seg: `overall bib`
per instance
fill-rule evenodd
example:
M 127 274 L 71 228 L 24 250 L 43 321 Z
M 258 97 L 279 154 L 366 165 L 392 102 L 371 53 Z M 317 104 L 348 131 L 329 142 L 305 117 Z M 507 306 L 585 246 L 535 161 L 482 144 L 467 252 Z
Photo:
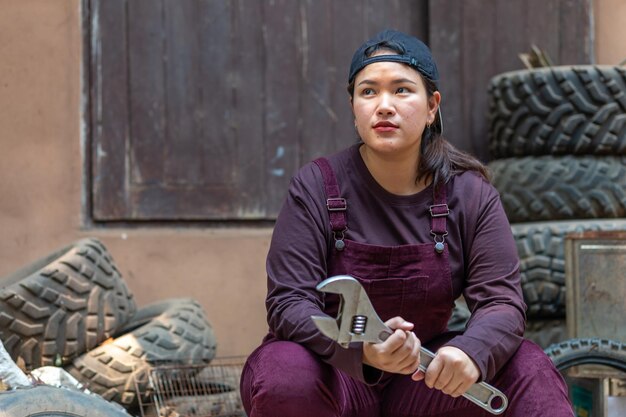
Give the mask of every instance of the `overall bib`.
M 462 397 L 453 398 L 426 386 L 423 381 L 415 382 L 407 375 L 385 374 L 378 384 L 370 386 L 356 380 L 322 361 L 312 352 L 295 342 L 281 341 L 270 334 L 264 340 L 263 344 L 250 355 L 242 374 L 241 393 L 243 402 L 249 417 L 323 417 L 460 416 L 467 417 L 492 415 Z M 333 170 L 325 158 L 314 161 L 322 172 L 332 233 L 334 238 L 328 263 L 328 276 L 350 274 L 362 284 L 380 318 L 385 321 L 398 315 L 415 325 L 413 330 L 424 346 L 434 351 L 457 334 L 445 331 L 454 304 L 451 273 L 445 241 L 448 211 L 445 185 L 435 192 L 430 210 L 432 242 L 394 246 L 378 246 L 346 239 L 348 204 L 341 196 Z M 568 417 L 573 416 L 562 378 L 538 346 L 525 341 L 516 354 L 492 382 L 508 396 L 510 404 L 504 416 L 535 416 Z M 333 317 L 337 314 L 339 296 L 326 293 L 324 312 Z M 529 387 L 540 371 L 544 382 L 549 381 L 553 388 L 549 393 L 551 406 L 546 407 L 546 391 L 544 387 Z M 276 370 L 298 373 L 297 377 L 287 378 Z M 533 405 L 522 403 L 534 395 Z M 541 403 L 541 413 L 536 407 L 537 400 Z M 519 401 L 511 397 L 519 393 Z M 522 361 L 531 361 L 530 366 Z

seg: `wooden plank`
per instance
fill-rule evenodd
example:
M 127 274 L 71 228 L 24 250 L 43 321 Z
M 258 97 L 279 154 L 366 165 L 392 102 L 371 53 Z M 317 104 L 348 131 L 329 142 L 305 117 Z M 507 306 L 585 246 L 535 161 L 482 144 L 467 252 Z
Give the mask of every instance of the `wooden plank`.
M 560 51 L 559 60 L 562 65 L 575 65 L 588 64 L 592 62 L 592 53 L 590 27 L 590 23 L 591 9 L 590 0 L 561 0 L 560 7 Z
M 493 53 L 495 38 L 494 32 L 496 15 L 495 0 L 465 0 L 463 4 L 463 23 L 464 31 L 461 45 L 463 53 L 462 63 L 463 85 L 464 96 L 463 105 L 468 116 L 465 131 L 468 136 L 468 150 L 480 159 L 486 161 L 488 157 L 487 152 L 487 127 L 486 122 L 487 100 L 487 87 L 490 79 L 496 73 Z
M 333 44 L 332 21 L 332 2 L 328 0 L 322 1 L 305 1 L 300 3 L 301 30 L 300 47 L 302 54 L 302 105 L 301 118 L 300 149 L 299 166 L 320 156 L 332 153 L 338 149 L 339 142 L 333 137 L 333 129 L 338 120 L 336 110 L 332 106 L 333 90 L 343 88 L 344 83 L 337 80 L 332 54 Z
M 129 74 L 130 128 L 130 164 L 130 184 L 155 184 L 161 182 L 164 166 L 165 124 L 164 58 L 165 52 L 163 46 L 163 0 L 133 0 L 128 3 L 129 26 L 128 41 Z
M 523 69 L 524 67 L 522 62 L 519 58 L 519 54 L 530 50 L 530 46 L 525 36 L 526 30 L 526 21 L 527 5 L 526 0 L 509 0 L 505 2 L 497 1 L 490 5 L 484 5 L 485 12 L 489 15 L 495 14 L 495 25 L 492 35 L 496 42 L 492 41 L 493 49 L 493 63 L 490 68 L 492 72 L 491 77 L 497 73 Z M 474 49 L 484 49 L 482 44 L 476 44 L 481 46 Z M 493 6 L 492 11 L 486 9 Z M 489 22 L 484 22 L 487 27 Z M 479 41 L 476 39 L 471 41 Z
M 93 137 L 92 148 L 92 213 L 94 221 L 125 219 L 128 213 L 126 158 L 128 146 L 128 107 L 127 94 L 127 29 L 126 1 L 122 0 L 108 0 L 94 2 L 92 25 L 92 70 L 91 79 L 93 83 L 92 128 Z
M 166 54 L 167 62 L 165 85 L 167 100 L 166 122 L 167 136 L 165 147 L 166 160 L 164 166 L 164 186 L 202 184 L 202 165 L 200 155 L 200 147 L 197 139 L 199 122 L 196 111 L 199 100 L 199 90 L 197 82 L 199 78 L 197 54 L 200 46 L 197 31 L 197 19 L 196 0 L 180 0 L 175 2 L 169 1 L 164 2 L 165 10 Z
M 370 38 L 377 33 L 385 29 L 397 29 L 390 25 L 392 19 L 393 11 L 397 10 L 398 7 L 397 0 L 390 0 L 386 1 L 382 0 L 365 0 L 363 3 L 363 11 L 364 23 L 366 31 L 366 38 L 363 40 Z
M 264 123 L 264 63 L 265 57 L 263 36 L 262 3 L 239 0 L 233 3 L 233 26 L 232 41 L 234 46 L 232 50 L 232 75 L 231 94 L 233 95 L 235 140 L 237 144 L 237 179 L 239 194 L 238 206 L 233 217 L 240 219 L 264 219 L 276 214 L 267 212 L 267 202 L 266 179 L 268 174 L 265 168 L 263 127 Z
M 237 190 L 231 187 L 216 187 L 206 186 L 184 187 L 164 187 L 160 184 L 143 186 L 135 186 L 132 195 L 132 220 L 168 221 L 182 219 L 187 221 L 216 220 L 239 220 L 237 213 Z
M 527 0 L 526 28 L 526 38 L 529 45 L 535 45 L 546 52 L 555 65 L 558 65 L 560 57 L 559 52 L 560 48 L 559 41 L 559 1 L 533 0 Z
M 367 27 L 368 38 L 382 30 L 387 29 L 395 29 L 416 36 L 427 43 L 428 39 L 428 27 L 423 25 L 414 25 L 415 21 L 422 22 L 419 17 L 427 14 L 427 2 L 417 2 L 409 0 L 366 0 L 363 5 L 364 11 L 365 24 Z
M 299 123 L 301 80 L 302 67 L 298 41 L 300 32 L 299 3 L 291 0 L 277 0 L 272 2 L 263 2 L 263 13 L 265 24 L 264 38 L 265 66 L 263 70 L 265 74 L 265 152 L 267 192 L 268 196 L 267 209 L 269 213 L 277 213 L 281 205 L 291 177 L 298 167 L 299 145 Z
M 455 0 L 431 0 L 429 4 L 429 20 L 430 24 L 429 33 L 430 46 L 440 74 L 440 91 L 442 95 L 441 107 L 444 125 L 444 137 L 457 147 L 466 151 L 472 151 L 466 130 L 467 120 L 464 104 L 465 91 L 463 83 L 461 42 L 463 38 L 463 4 Z
M 346 144 L 353 143 L 359 140 L 354 124 L 354 119 L 351 108 L 350 99 L 346 91 L 350 65 L 354 51 L 367 39 L 364 24 L 362 1 L 358 0 L 351 1 L 332 1 L 332 15 L 333 41 L 332 60 L 334 64 L 337 87 L 332 91 L 332 106 L 337 116 L 337 122 L 334 126 L 333 136 L 339 143 Z
M 424 1 L 416 2 L 412 0 L 400 0 L 398 14 L 405 17 L 403 25 L 406 25 L 403 30 L 416 36 L 428 45 L 430 45 L 429 32 L 429 23 L 428 19 L 429 7 L 428 1 Z
M 196 0 L 197 28 L 199 48 L 195 53 L 198 67 L 197 77 L 195 81 L 198 94 L 195 119 L 197 138 L 193 138 L 199 148 L 199 154 L 193 158 L 201 157 L 200 170 L 201 184 L 236 187 L 236 157 L 238 144 L 234 127 L 234 103 L 231 91 L 232 85 L 232 59 L 233 49 L 238 47 L 232 43 L 231 2 L 220 1 L 214 2 L 204 2 Z

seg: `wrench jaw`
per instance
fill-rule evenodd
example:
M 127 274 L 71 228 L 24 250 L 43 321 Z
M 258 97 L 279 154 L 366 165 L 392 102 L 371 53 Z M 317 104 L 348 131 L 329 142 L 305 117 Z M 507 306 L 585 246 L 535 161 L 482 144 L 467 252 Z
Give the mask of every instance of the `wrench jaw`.
M 367 294 L 359 282 L 355 278 L 345 275 L 339 275 L 327 279 L 318 284 L 317 289 L 325 293 L 332 293 L 340 295 L 339 316 L 335 319 L 323 316 L 311 316 L 319 331 L 345 348 L 348 348 L 351 342 L 377 342 L 384 341 L 392 333 L 377 315 Z
M 339 295 L 340 299 L 339 312 L 338 317 L 334 319 L 326 316 L 310 316 L 321 333 L 333 340 L 342 347 L 347 349 L 353 340 L 350 331 L 350 318 L 356 310 L 359 298 L 359 291 L 361 287 L 357 280 L 350 276 L 344 275 L 340 275 L 326 279 L 317 285 L 317 290 L 324 293 L 330 293 Z M 346 321 L 341 318 L 348 318 Z

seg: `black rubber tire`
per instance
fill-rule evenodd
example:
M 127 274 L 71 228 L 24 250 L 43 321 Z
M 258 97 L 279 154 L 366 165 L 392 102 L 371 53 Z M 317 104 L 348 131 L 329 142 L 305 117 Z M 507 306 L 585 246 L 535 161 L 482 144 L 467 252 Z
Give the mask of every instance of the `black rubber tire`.
M 626 372 L 626 344 L 613 340 L 594 338 L 581 338 L 579 339 L 571 339 L 549 346 L 545 351 L 560 372 L 574 366 L 592 364 L 595 365 L 604 365 Z
M 59 388 L 43 385 L 21 388 L 0 393 L 0 417 L 24 417 L 29 416 L 52 417 L 129 417 L 128 413 L 120 405 L 108 402 L 97 396 L 69 389 Z
M 559 318 L 565 317 L 565 260 L 564 249 L 565 237 L 568 233 L 577 232 L 605 230 L 626 230 L 626 219 L 616 219 L 614 220 L 590 220 L 545 222 L 512 224 L 511 229 L 516 242 L 518 255 L 520 259 L 520 270 L 523 294 L 527 307 L 527 318 L 532 319 Z
M 108 400 L 118 402 L 128 409 L 133 409 L 138 405 L 137 391 L 143 393 L 147 391 L 147 372 L 155 366 L 164 363 L 208 363 L 215 356 L 216 346 L 215 336 L 202 308 L 195 300 L 183 298 L 167 300 L 147 306 L 139 310 L 137 314 L 123 330 L 126 334 L 121 334 L 109 343 L 103 344 L 78 358 L 66 369 L 90 390 Z
M 27 266 L 0 281 L 0 337 L 6 349 L 16 362 L 23 362 L 28 371 L 41 366 L 65 364 L 110 337 L 133 316 L 137 304 L 104 245 L 98 239 L 82 239 Z
M 562 66 L 509 72 L 497 75 L 491 81 L 489 86 L 488 137 L 490 154 L 495 158 L 537 155 L 626 155 L 626 68 L 611 66 Z
M 545 156 L 541 157 L 511 158 L 489 162 L 489 166 L 493 174 L 493 184 L 500 193 L 503 206 L 511 223 L 537 221 L 585 219 L 590 218 L 615 218 L 626 217 L 626 157 L 595 157 L 591 156 L 579 157 L 570 156 L 556 157 Z

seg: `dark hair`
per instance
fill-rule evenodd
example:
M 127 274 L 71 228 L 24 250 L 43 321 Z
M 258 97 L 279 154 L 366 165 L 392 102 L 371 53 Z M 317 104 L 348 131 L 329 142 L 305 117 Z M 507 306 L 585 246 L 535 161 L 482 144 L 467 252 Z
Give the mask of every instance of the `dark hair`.
M 443 137 L 439 132 L 434 132 L 428 127 L 423 131 L 420 149 L 421 154 L 417 170 L 416 181 L 432 179 L 433 185 L 435 189 L 448 182 L 455 175 L 468 171 L 475 171 L 487 181 L 491 181 L 489 172 L 486 166 L 473 156 L 456 148 Z M 372 46 L 366 51 L 366 55 L 370 56 L 378 50 L 386 50 L 397 53 L 402 53 L 401 47 L 391 42 L 386 42 Z M 432 97 L 437 88 L 435 82 L 417 73 L 423 81 L 426 88 L 428 98 Z M 354 97 L 354 79 L 347 87 L 350 97 Z
M 490 181 L 490 177 L 489 172 L 486 166 L 473 156 L 456 148 L 443 137 L 443 135 L 437 132 L 433 132 L 430 128 L 426 128 L 423 133 L 420 148 L 421 155 L 419 161 L 417 172 L 416 181 L 423 179 L 432 179 L 435 188 L 447 183 L 453 176 L 468 171 L 474 171 L 481 175 L 486 181 Z M 436 90 L 436 86 L 432 81 L 422 77 L 426 88 L 429 99 Z

